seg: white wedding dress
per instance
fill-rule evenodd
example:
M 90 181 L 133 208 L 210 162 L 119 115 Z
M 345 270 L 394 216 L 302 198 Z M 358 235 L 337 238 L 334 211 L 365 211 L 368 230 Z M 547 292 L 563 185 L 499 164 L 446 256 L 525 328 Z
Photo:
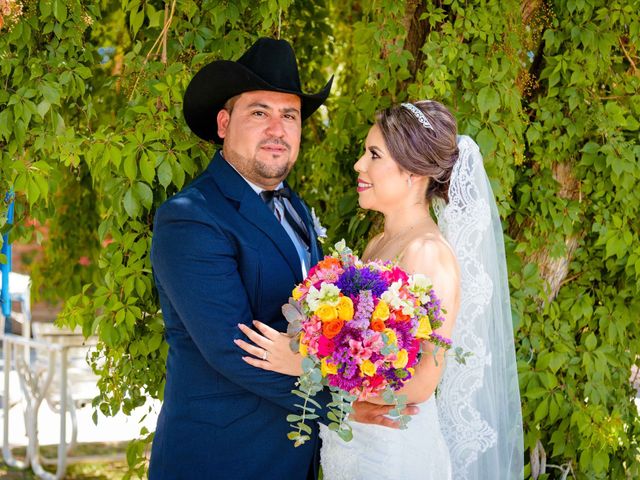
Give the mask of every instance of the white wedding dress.
M 522 421 L 502 229 L 495 202 L 478 147 L 468 136 L 458 136 L 459 158 L 452 173 L 448 205 L 441 202 L 434 205 L 440 229 L 456 253 L 461 272 L 461 303 L 452 338 L 454 347 L 459 347 L 471 355 L 464 365 L 448 358 L 444 374 L 435 396 L 419 406 L 420 412 L 410 420 L 406 431 L 352 422 L 353 440 L 345 442 L 321 424 L 321 463 L 325 480 L 367 480 L 371 479 L 448 480 L 522 479 L 524 465 Z
M 336 433 L 331 431 L 325 425 L 320 425 L 320 436 L 322 440 L 321 463 L 325 480 L 368 480 L 372 479 L 387 480 L 403 479 L 448 480 L 452 478 L 448 447 L 441 432 L 435 397 L 431 398 L 419 406 L 420 412 L 410 419 L 407 430 L 396 430 L 380 426 L 351 422 L 354 438 L 349 442 L 344 442 Z

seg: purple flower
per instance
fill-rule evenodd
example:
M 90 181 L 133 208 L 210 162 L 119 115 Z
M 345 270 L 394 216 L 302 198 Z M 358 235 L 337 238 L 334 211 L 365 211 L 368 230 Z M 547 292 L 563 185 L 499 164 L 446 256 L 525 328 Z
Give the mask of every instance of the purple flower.
M 340 375 L 331 375 L 328 377 L 330 385 L 335 386 L 347 391 L 350 391 L 356 387 L 360 386 L 362 382 L 362 378 L 358 376 L 354 378 L 348 378 L 350 379 L 345 378 Z
M 356 309 L 353 320 L 348 325 L 353 328 L 366 328 L 369 326 L 371 315 L 375 308 L 372 294 L 370 290 L 365 290 L 359 293 Z
M 445 349 L 449 349 L 450 348 L 452 344 L 452 340 L 444 337 L 434 332 L 430 334 L 431 342 Z
M 388 283 L 378 271 L 366 267 L 362 268 L 358 268 L 354 266 L 350 266 L 341 274 L 336 283 L 336 285 L 341 291 L 345 295 L 355 298 L 362 290 L 370 290 L 373 295 L 378 297 L 388 289 Z

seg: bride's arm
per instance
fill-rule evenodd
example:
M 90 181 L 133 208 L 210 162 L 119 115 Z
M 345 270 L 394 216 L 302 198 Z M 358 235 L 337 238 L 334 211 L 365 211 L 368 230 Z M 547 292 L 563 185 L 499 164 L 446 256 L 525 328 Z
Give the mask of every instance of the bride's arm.
M 240 339 L 233 340 L 239 347 L 252 356 L 246 356 L 242 359 L 251 365 L 261 369 L 273 371 L 288 375 L 298 376 L 302 374 L 302 356 L 298 353 L 294 353 L 289 346 L 290 337 L 272 328 L 261 322 L 254 320 L 254 324 L 260 333 L 254 331 L 240 323 L 239 327 L 255 344 L 251 344 Z M 361 423 L 373 424 L 395 429 L 400 428 L 400 423 L 396 420 L 392 420 L 388 416 L 392 407 L 387 405 L 365 401 L 357 401 L 353 403 L 353 411 L 350 418 Z M 418 413 L 418 409 L 414 406 L 408 405 L 402 413 L 408 415 L 414 415 Z M 265 350 L 267 353 L 266 360 L 262 360 Z
M 446 243 L 440 240 L 427 239 L 412 242 L 407 248 L 402 258 L 400 266 L 408 272 L 415 273 L 423 273 L 431 278 L 434 290 L 441 301 L 441 305 L 447 311 L 443 325 L 435 332 L 447 338 L 451 338 L 459 305 L 460 274 L 455 256 Z M 444 370 L 445 358 L 445 352 L 443 348 L 437 349 L 432 343 L 424 341 L 423 346 L 423 354 L 421 360 L 415 368 L 415 374 L 397 394 L 407 395 L 407 403 L 412 404 L 422 403 L 431 397 L 437 386 Z M 368 400 L 379 404 L 384 403 L 381 398 L 377 398 Z

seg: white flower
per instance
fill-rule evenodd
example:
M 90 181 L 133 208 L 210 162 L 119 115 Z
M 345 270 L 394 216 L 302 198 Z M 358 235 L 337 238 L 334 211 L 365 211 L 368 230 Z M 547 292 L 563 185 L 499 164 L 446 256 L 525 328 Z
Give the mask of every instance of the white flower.
M 409 290 L 419 299 L 422 304 L 426 303 L 430 301 L 429 293 L 432 287 L 432 283 L 430 278 L 423 274 L 415 274 L 409 277 Z
M 311 311 L 314 312 L 318 309 L 321 304 L 333 306 L 337 306 L 339 303 L 339 295 L 340 291 L 339 288 L 331 284 L 323 282 L 319 291 L 313 286 L 311 286 L 305 299 L 308 306 Z
M 402 281 L 399 280 L 392 283 L 389 287 L 387 291 L 382 294 L 380 298 L 388 304 L 392 308 L 397 310 L 401 309 L 404 315 L 414 316 L 415 312 L 415 307 L 413 303 L 410 299 L 405 299 L 400 296 L 400 289 L 402 285 Z
M 401 300 L 399 290 L 401 286 L 402 282 L 400 281 L 394 281 L 388 288 L 381 296 L 380 298 L 384 301 L 391 307 L 395 309 L 400 308 Z
M 315 213 L 315 211 L 312 207 L 311 214 L 312 218 L 314 227 L 316 234 L 319 239 L 327 238 L 327 228 L 323 227 Z

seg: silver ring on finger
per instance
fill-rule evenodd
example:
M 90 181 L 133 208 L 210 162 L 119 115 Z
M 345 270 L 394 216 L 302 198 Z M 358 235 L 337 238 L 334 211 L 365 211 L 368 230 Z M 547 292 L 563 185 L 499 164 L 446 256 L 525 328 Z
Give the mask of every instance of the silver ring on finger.
M 262 356 L 262 360 L 265 361 L 267 361 L 268 355 L 268 351 L 266 350 L 264 350 L 264 352 Z

